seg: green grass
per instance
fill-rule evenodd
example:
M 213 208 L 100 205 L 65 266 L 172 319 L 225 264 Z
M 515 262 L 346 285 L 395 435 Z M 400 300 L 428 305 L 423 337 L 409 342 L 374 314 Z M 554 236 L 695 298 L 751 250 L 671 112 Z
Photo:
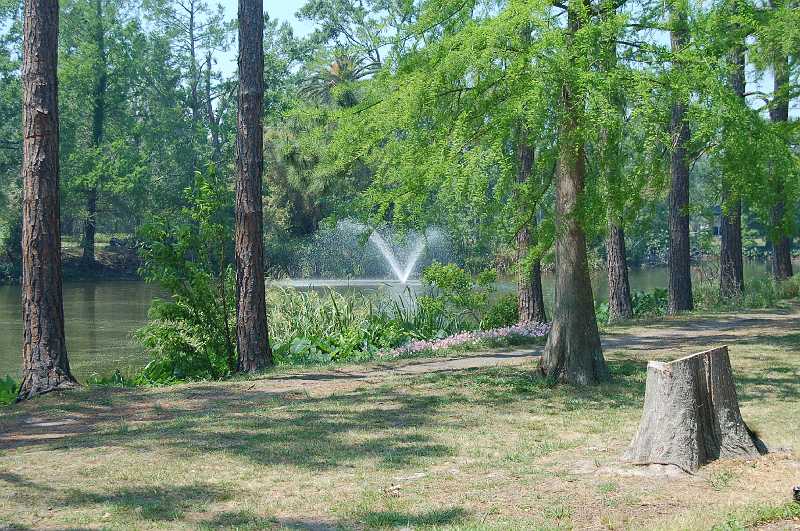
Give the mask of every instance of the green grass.
M 316 372 L 318 384 L 292 388 L 298 370 L 277 372 L 266 377 L 152 388 L 88 388 L 5 409 L 0 417 L 0 527 L 144 529 L 286 528 L 451 529 L 558 529 L 581 528 L 732 529 L 800 517 L 800 507 L 788 501 L 792 482 L 797 482 L 797 454 L 775 454 L 750 463 L 731 461 L 705 466 L 696 476 L 671 479 L 617 473 L 621 455 L 636 429 L 643 400 L 646 358 L 678 356 L 708 341 L 698 334 L 675 348 L 664 346 L 606 352 L 614 380 L 589 388 L 548 385 L 529 364 L 385 378 L 371 383 L 358 378 L 328 382 L 325 371 Z M 796 333 L 799 317 L 764 324 L 729 342 L 743 414 L 772 445 L 799 447 L 800 335 Z M 10 433 L 28 437 L 9 444 L 2 439 Z M 642 327 L 618 330 L 644 338 Z M 348 375 L 349 367 L 338 366 L 337 376 Z M 664 321 L 659 330 L 675 325 Z

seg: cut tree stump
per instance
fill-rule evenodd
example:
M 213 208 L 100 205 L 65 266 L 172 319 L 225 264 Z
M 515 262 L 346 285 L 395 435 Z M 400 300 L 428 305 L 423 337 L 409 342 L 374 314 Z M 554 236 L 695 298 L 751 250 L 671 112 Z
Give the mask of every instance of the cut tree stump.
M 704 464 L 722 457 L 753 458 L 767 452 L 766 447 L 747 426 L 741 417 L 727 347 L 721 347 L 685 357 L 668 363 L 652 361 L 648 363 L 644 409 L 639 427 L 624 457 L 626 461 L 644 465 L 655 464 L 676 466 L 691 474 Z

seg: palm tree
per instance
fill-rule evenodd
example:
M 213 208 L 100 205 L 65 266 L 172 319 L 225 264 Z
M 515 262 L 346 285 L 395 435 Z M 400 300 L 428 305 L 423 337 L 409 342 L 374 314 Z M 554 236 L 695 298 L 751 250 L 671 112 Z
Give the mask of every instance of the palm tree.
M 358 96 L 353 84 L 376 73 L 380 68 L 380 64 L 366 57 L 339 51 L 335 54 L 332 62 L 316 69 L 308 78 L 301 89 L 300 94 L 315 97 L 327 104 L 335 103 L 342 107 L 353 107 L 358 101 Z

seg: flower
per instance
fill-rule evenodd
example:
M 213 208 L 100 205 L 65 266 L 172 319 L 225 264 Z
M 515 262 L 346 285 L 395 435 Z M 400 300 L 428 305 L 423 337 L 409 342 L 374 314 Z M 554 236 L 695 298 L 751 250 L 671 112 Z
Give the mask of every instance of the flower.
M 455 334 L 441 339 L 431 340 L 418 340 L 412 341 L 400 347 L 379 353 L 385 357 L 397 357 L 411 353 L 417 353 L 428 350 L 433 351 L 441 350 L 486 339 L 517 338 L 538 338 L 545 337 L 550 329 L 550 324 L 544 323 L 525 322 L 509 326 L 481 331 L 468 331 Z

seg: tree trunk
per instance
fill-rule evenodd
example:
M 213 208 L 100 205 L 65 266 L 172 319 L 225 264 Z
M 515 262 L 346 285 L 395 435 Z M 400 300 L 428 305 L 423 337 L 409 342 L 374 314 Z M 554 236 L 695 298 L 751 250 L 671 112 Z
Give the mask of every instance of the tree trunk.
M 555 302 L 554 318 L 540 365 L 542 371 L 549 379 L 583 385 L 607 380 L 609 375 L 602 351 L 596 319 L 586 251 L 585 235 L 578 216 L 578 203 L 584 189 L 585 171 L 585 146 L 579 136 L 579 118 L 582 111 L 583 101 L 574 94 L 572 85 L 566 84 L 562 87 L 562 105 L 567 115 L 560 132 L 560 150 L 556 180 L 555 215 L 556 241 L 555 245 L 556 271 Z M 580 28 L 585 6 L 574 0 L 569 3 L 568 24 L 570 41 Z
M 720 234 L 721 238 L 720 267 L 720 295 L 725 298 L 738 296 L 742 294 L 744 285 L 741 228 L 741 200 L 737 199 L 732 201 L 725 199 L 727 194 L 723 191 L 723 212 L 721 218 Z M 727 213 L 724 209 L 727 202 Z
M 670 238 L 668 263 L 669 269 L 669 295 L 668 312 L 672 314 L 693 309 L 693 304 L 690 259 L 689 214 L 689 167 L 686 149 L 690 136 L 685 103 L 681 101 L 675 101 L 672 106 L 670 130 L 672 139 L 671 169 L 671 187 L 669 197 L 669 234 Z M 673 26 L 671 33 L 671 50 L 676 53 L 687 44 L 686 15 L 681 12 L 672 12 Z
M 60 246 L 59 197 L 59 133 L 57 87 L 58 0 L 25 0 L 22 77 L 23 95 L 23 153 L 22 170 L 23 188 L 22 269 L 23 339 L 23 374 L 18 399 L 23 400 L 51 391 L 75 387 L 77 383 L 70 371 L 64 332 Z
M 95 83 L 93 99 L 92 146 L 98 153 L 104 139 L 105 111 L 105 100 L 108 83 L 107 66 L 107 52 L 105 46 L 105 27 L 103 21 L 103 7 L 102 0 L 95 0 L 95 43 L 97 47 L 97 55 L 94 66 Z M 85 196 L 87 215 L 84 221 L 83 248 L 82 262 L 84 267 L 91 268 L 96 265 L 95 241 L 97 218 L 97 203 L 99 191 L 99 183 L 93 183 L 87 191 Z
M 721 347 L 667 363 L 651 361 L 648 366 L 644 408 L 639 427 L 624 458 L 636 464 L 655 464 L 674 465 L 690 473 L 695 471 L 702 465 L 719 458 L 752 458 L 766 452 L 766 447 L 748 428 L 741 417 L 727 347 Z
M 541 274 L 541 261 L 535 260 L 528 269 L 524 264 L 531 242 L 531 229 L 525 227 L 517 233 L 517 263 L 518 271 L 517 278 L 518 306 L 519 322 L 546 322 L 547 318 L 544 304 Z
M 529 226 L 523 226 L 516 235 L 517 251 L 517 273 L 518 317 L 520 322 L 546 322 L 547 318 L 544 304 L 541 277 L 541 264 L 539 260 L 535 260 L 529 267 L 525 265 L 530 246 L 535 244 L 536 223 L 535 214 Z M 524 136 L 524 128 L 520 128 L 517 146 L 517 183 L 526 183 L 531 176 L 534 158 L 534 153 Z
M 720 293 L 723 298 L 741 296 L 744 286 L 741 224 L 742 203 L 740 198 L 731 196 L 730 190 L 731 182 L 723 177 L 721 203 L 722 209 L 720 231 L 721 241 L 720 264 Z M 746 89 L 745 66 L 745 55 L 743 45 L 738 45 L 732 50 L 730 62 L 733 71 L 730 80 L 731 88 L 744 105 L 747 105 L 745 94 Z
M 773 175 L 775 203 L 771 211 L 773 254 L 773 273 L 776 280 L 784 280 L 793 276 L 793 268 L 791 258 L 791 239 L 787 233 L 785 216 L 786 210 L 784 199 L 785 194 L 784 175 Z M 774 70 L 774 78 L 773 103 L 769 112 L 771 121 L 775 124 L 780 124 L 788 122 L 789 112 L 789 59 L 785 55 L 780 57 L 775 61 Z
M 263 0 L 239 0 L 239 97 L 237 147 L 236 219 L 235 240 L 237 276 L 237 346 L 239 357 L 238 368 L 239 372 L 255 372 L 272 365 L 272 355 L 269 343 L 266 314 L 263 244 L 262 181 L 263 165 L 263 129 L 262 120 L 264 87 L 263 72 Z
M 206 56 L 205 86 L 207 111 L 211 142 L 212 152 L 212 159 L 215 163 L 219 163 L 221 159 L 221 143 L 219 133 L 219 121 L 215 113 L 212 99 L 211 88 L 211 80 L 212 58 L 210 49 Z
M 611 222 L 609 226 L 609 234 L 607 240 L 607 263 L 609 310 L 609 321 L 613 322 L 633 318 L 633 312 L 627 265 L 624 229 L 620 224 Z

